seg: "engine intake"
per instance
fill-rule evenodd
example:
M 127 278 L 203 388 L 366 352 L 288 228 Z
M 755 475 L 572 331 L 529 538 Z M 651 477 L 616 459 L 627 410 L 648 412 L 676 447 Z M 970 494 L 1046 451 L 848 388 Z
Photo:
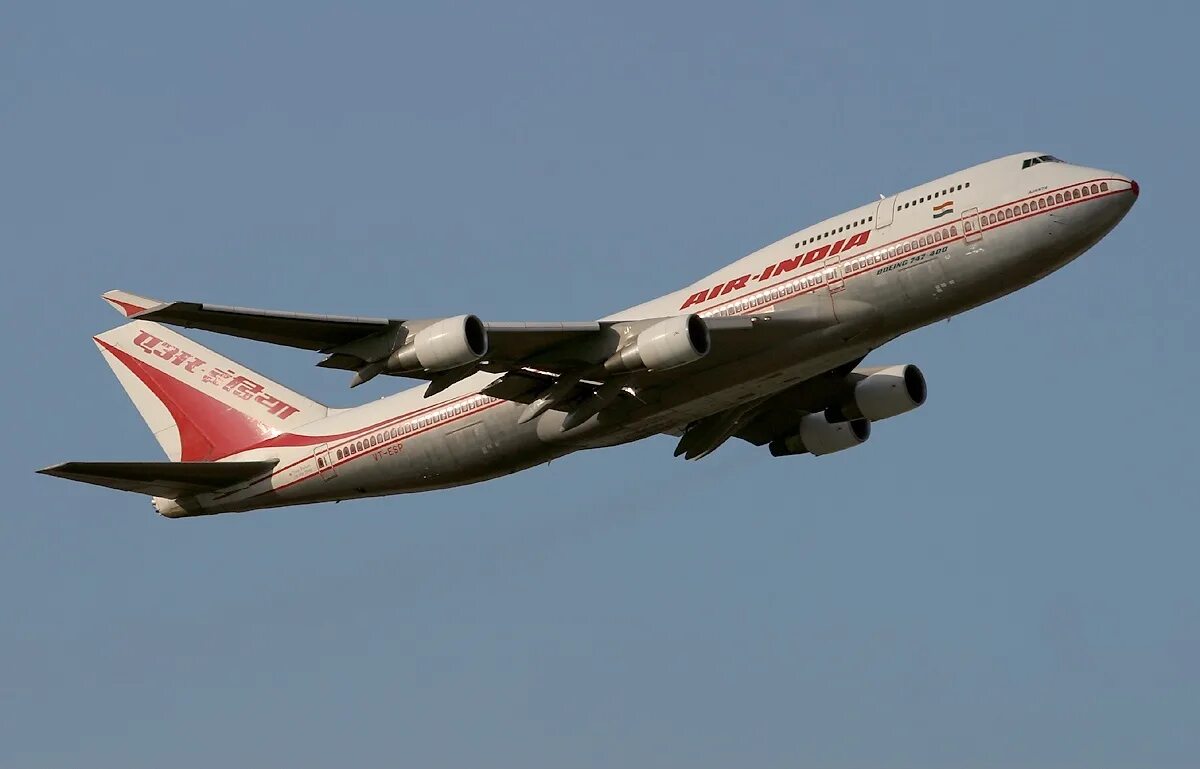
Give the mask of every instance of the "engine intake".
M 385 368 L 392 372 L 421 371 L 444 371 L 472 363 L 483 357 L 488 352 L 488 340 L 486 326 L 474 315 L 461 315 L 437 321 L 416 332 L 407 342 L 388 357 Z
M 817 413 L 805 415 L 800 421 L 798 431 L 793 435 L 772 441 L 769 445 L 770 454 L 775 457 L 811 453 L 818 456 L 832 453 L 860 445 L 870 437 L 871 423 L 863 418 L 833 423 L 827 420 L 825 414 Z
M 643 370 L 655 371 L 673 368 L 693 362 L 705 356 L 712 346 L 707 326 L 699 316 L 692 314 L 664 319 L 639 332 L 633 343 L 615 352 L 603 365 L 608 373 L 618 373 Z
M 826 410 L 827 420 L 834 423 L 857 419 L 882 420 L 910 411 L 922 405 L 927 397 L 926 381 L 919 368 L 912 364 L 887 366 L 865 376 L 856 383 L 849 395 L 843 402 Z

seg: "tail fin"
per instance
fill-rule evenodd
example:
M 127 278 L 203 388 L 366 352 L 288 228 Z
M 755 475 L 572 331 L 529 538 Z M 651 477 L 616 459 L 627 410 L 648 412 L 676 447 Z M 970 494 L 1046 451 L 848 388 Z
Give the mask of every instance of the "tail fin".
M 328 415 L 328 408 L 242 366 L 161 325 L 145 321 L 135 321 L 94 337 L 96 344 L 164 451 L 172 461 L 200 461 L 221 459 Z

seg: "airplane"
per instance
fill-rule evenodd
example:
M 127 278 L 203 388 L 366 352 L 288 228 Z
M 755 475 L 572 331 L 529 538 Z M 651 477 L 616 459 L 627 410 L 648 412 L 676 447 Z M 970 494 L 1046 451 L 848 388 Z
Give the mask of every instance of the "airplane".
M 735 436 L 778 457 L 844 451 L 866 442 L 874 424 L 922 406 L 927 396 L 926 378 L 915 364 L 862 366 L 867 354 L 896 337 L 1009 294 L 1056 271 L 1100 241 L 1129 211 L 1140 193 L 1137 182 L 1118 173 L 1072 164 L 1040 152 L 1024 152 L 989 161 L 868 203 L 795 232 L 665 296 L 590 322 L 485 322 L 470 314 L 434 319 L 331 316 L 150 299 L 120 290 L 102 295 L 129 322 L 92 338 L 170 461 L 162 462 L 66 462 L 37 472 L 150 496 L 159 515 L 177 518 L 440 489 L 494 479 L 584 449 L 618 445 L 661 434 L 677 437 L 675 456 L 700 460 Z M 319 352 L 321 367 L 353 372 L 351 388 L 385 375 L 419 379 L 425 383 L 352 409 L 320 404 L 169 329 L 168 324 Z

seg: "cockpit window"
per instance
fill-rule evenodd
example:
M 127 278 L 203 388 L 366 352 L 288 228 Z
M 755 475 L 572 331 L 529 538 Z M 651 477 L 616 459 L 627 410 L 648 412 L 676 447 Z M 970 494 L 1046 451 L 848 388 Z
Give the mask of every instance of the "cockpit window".
M 1041 156 L 1028 158 L 1023 161 L 1022 169 L 1025 169 L 1037 164 L 1045 162 L 1061 163 L 1065 162 L 1051 155 L 1045 155 Z

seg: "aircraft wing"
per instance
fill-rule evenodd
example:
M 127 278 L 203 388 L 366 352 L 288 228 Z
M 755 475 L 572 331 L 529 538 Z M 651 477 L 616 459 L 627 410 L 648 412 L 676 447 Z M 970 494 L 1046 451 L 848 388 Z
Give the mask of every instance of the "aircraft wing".
M 429 380 L 428 396 L 480 371 L 502 374 L 483 391 L 494 397 L 531 404 L 524 417 L 530 419 L 549 408 L 567 410 L 582 401 L 610 402 L 617 397 L 634 395 L 636 390 L 668 385 L 681 376 L 733 361 L 795 337 L 835 325 L 858 330 L 876 319 L 875 309 L 861 302 L 839 301 L 836 318 L 828 301 L 816 299 L 784 311 L 722 317 L 675 316 L 666 318 L 638 318 L 582 322 L 483 322 L 472 315 L 435 319 L 400 319 L 306 314 L 188 302 L 161 302 L 122 291 L 109 291 L 103 299 L 127 317 L 192 328 L 325 353 L 318 366 L 356 372 L 351 387 L 382 374 Z M 690 340 L 703 338 L 704 353 L 688 359 Z M 646 364 L 652 354 L 645 338 L 653 337 L 661 364 Z
M 796 384 L 775 394 L 715 413 L 690 424 L 681 432 L 670 433 L 680 438 L 674 454 L 689 460 L 700 459 L 709 455 L 731 438 L 735 437 L 756 445 L 763 445 L 792 433 L 803 415 L 818 412 L 834 404 L 847 379 L 855 381 L 863 376 L 855 368 L 863 358 L 851 362 Z
M 182 301 L 161 302 L 121 291 L 109 291 L 102 297 L 127 317 L 208 331 L 280 345 L 325 352 L 386 332 L 412 322 L 401 319 L 328 315 L 266 310 Z M 493 323 L 485 324 L 494 354 L 505 358 L 518 359 L 530 356 L 545 348 L 579 335 L 600 331 L 600 323 Z
M 41 469 L 39 473 L 121 490 L 174 499 L 217 490 L 264 475 L 276 465 L 278 460 L 221 462 L 68 462 Z
M 109 291 L 102 296 L 110 305 L 131 319 L 146 320 L 325 353 L 329 356 L 318 365 L 323 367 L 357 371 L 385 357 L 403 344 L 409 336 L 441 320 L 414 320 L 314 314 L 267 310 L 182 301 L 162 302 L 122 291 Z M 603 329 L 599 322 L 491 322 L 482 324 L 488 340 L 487 360 L 476 366 L 477 370 L 507 371 L 523 361 L 538 362 L 560 368 L 564 362 L 579 363 L 568 356 L 546 357 L 541 354 L 561 344 L 599 333 Z M 442 372 L 416 370 L 402 372 L 406 376 L 429 379 Z

